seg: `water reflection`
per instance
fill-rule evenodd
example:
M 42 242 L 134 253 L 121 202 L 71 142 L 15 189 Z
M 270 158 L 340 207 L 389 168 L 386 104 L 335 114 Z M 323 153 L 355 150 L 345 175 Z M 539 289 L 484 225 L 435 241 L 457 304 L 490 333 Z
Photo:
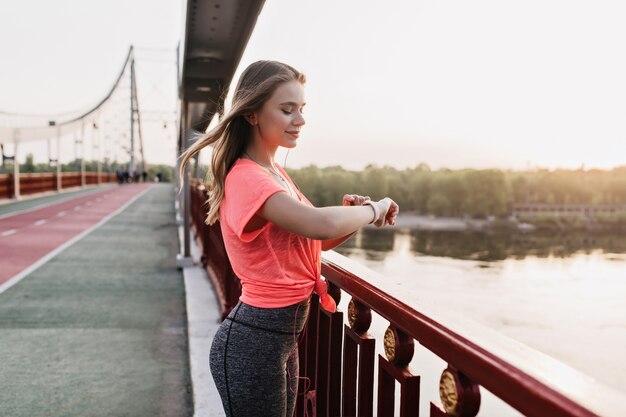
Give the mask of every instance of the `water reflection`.
M 348 257 L 358 252 L 368 260 L 383 261 L 389 253 L 393 253 L 396 234 L 410 234 L 410 253 L 417 255 L 424 255 L 482 261 L 497 261 L 511 258 L 516 259 L 523 259 L 528 256 L 543 258 L 552 257 L 566 258 L 577 253 L 589 253 L 599 250 L 609 253 L 626 253 L 626 235 L 567 233 L 557 234 L 523 233 L 514 234 L 506 233 L 433 231 L 414 230 L 409 232 L 398 231 L 390 229 L 362 229 L 336 250 Z
M 394 242 L 397 231 L 390 229 L 361 229 L 354 235 L 335 250 L 345 256 L 350 256 L 356 253 L 362 253 L 365 259 L 375 261 L 383 261 L 389 253 L 393 252 L 394 248 Z
M 626 344 L 626 316 L 623 311 L 626 292 L 623 269 L 626 264 L 626 236 L 621 235 L 572 233 L 562 234 L 519 233 L 515 234 L 494 233 L 414 231 L 385 229 L 362 229 L 336 250 L 376 271 L 380 276 L 367 277 L 369 283 L 410 305 L 422 307 L 445 305 L 451 314 L 458 314 L 482 324 L 566 363 L 606 384 L 615 387 L 626 387 L 623 353 Z

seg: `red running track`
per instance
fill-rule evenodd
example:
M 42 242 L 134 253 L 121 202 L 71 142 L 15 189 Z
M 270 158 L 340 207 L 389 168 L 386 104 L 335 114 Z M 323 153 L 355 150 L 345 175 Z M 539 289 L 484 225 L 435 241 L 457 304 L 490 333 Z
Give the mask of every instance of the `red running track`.
M 33 209 L 26 212 L 8 216 L 0 219 L 0 285 L 35 263 L 55 249 L 96 224 L 153 185 L 151 184 L 138 183 L 126 185 L 65 200 L 37 209 Z

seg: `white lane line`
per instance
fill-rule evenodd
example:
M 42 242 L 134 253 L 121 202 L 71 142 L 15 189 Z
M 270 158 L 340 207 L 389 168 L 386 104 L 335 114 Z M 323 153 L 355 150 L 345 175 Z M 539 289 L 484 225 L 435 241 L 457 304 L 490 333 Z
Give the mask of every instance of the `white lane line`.
M 77 206 L 73 209 L 76 211 L 80 210 L 81 208 L 81 206 Z
M 88 206 L 92 205 L 92 202 L 90 201 L 86 203 L 86 206 Z
M 16 229 L 10 229 L 1 233 L 0 236 L 3 237 L 11 235 L 15 233 L 16 233 Z
M 9 212 L 5 214 L 0 215 L 0 219 L 2 219 L 13 216 L 37 210 L 65 202 L 72 199 L 78 198 L 84 195 L 80 193 L 77 195 L 73 194 L 76 190 L 68 190 L 61 193 L 67 192 L 72 194 L 61 199 L 32 207 L 26 209 Z M 108 192 L 105 188 L 112 188 L 103 185 L 104 190 L 99 189 L 99 187 L 89 191 L 83 194 L 89 194 L 93 193 L 95 194 L 103 192 Z M 37 198 L 45 198 L 46 196 L 36 197 Z
M 37 269 L 59 253 L 75 243 L 107 222 L 112 218 L 120 213 L 142 196 L 152 189 L 152 186 L 142 191 L 141 192 L 115 211 L 104 218 L 96 224 L 53 250 L 28 267 L 0 285 L 0 294 L 7 290 L 32 272 Z
M 66 212 L 64 211 L 62 211 L 58 213 L 57 216 L 61 217 L 65 216 Z
M 41 219 L 34 223 L 36 227 L 37 226 L 47 223 L 46 222 L 48 221 L 44 219 Z

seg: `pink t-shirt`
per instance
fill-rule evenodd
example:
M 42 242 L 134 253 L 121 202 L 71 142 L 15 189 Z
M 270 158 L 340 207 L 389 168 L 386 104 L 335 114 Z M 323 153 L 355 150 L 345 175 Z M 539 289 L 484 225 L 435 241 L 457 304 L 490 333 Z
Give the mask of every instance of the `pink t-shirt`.
M 227 175 L 225 183 L 225 194 L 220 206 L 220 223 L 224 242 L 233 270 L 240 280 L 242 285 L 241 301 L 252 306 L 264 308 L 272 308 L 283 307 L 297 303 L 309 297 L 314 289 L 319 293 L 326 289 L 321 276 L 321 241 L 305 237 L 288 231 L 268 221 L 261 228 L 251 232 L 243 232 L 244 227 L 270 196 L 277 192 L 289 192 L 280 186 L 267 169 L 248 159 L 238 158 Z M 280 172 L 292 185 L 299 200 L 304 204 L 313 207 L 309 200 L 298 190 L 282 167 L 278 166 Z

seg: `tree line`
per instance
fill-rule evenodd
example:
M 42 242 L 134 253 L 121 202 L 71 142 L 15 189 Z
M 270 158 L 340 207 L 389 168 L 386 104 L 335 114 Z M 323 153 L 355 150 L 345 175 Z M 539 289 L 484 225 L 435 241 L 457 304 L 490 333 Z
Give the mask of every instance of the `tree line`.
M 19 164 L 20 173 L 35 173 L 56 172 L 56 166 L 52 166 L 47 163 L 34 163 L 33 155 L 29 153 L 26 157 L 24 163 Z M 173 182 L 174 174 L 174 167 L 166 164 L 147 164 L 148 177 L 151 179 L 156 177 L 157 172 L 161 174 L 161 181 L 166 182 Z M 111 162 L 101 163 L 101 168 L 102 172 L 115 173 L 117 169 L 123 169 L 128 167 L 128 163 L 118 163 L 116 160 Z M 81 170 L 81 163 L 80 159 L 75 159 L 67 163 L 61 163 L 61 172 L 76 172 Z M 85 172 L 97 172 L 98 168 L 98 161 L 85 160 Z M 0 169 L 0 174 L 13 174 L 13 162 L 6 162 Z
M 512 171 L 493 169 L 432 170 L 424 163 L 415 167 L 402 170 L 386 166 L 368 165 L 363 171 L 352 171 L 336 166 L 322 168 L 312 165 L 297 169 L 287 169 L 288 173 L 311 202 L 317 206 L 341 205 L 342 196 L 347 193 L 366 195 L 376 200 L 388 196 L 398 203 L 403 210 L 437 216 L 506 217 L 511 214 L 513 205 L 517 203 L 590 204 L 626 204 L 626 166 L 608 170 L 554 170 Z

